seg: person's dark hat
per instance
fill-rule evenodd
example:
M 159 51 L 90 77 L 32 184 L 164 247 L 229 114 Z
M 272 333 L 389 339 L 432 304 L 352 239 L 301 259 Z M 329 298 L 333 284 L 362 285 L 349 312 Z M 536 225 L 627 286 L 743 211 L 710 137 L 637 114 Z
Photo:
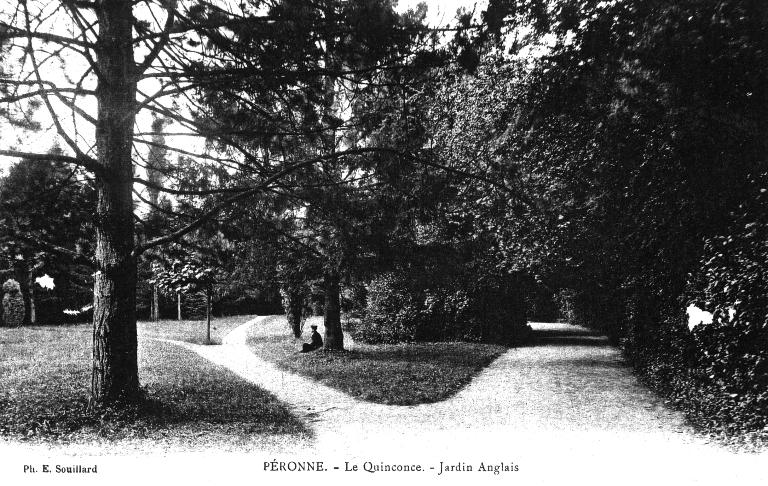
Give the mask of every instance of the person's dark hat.
M 311 325 L 310 327 L 313 329 L 317 329 L 318 326 L 316 325 Z

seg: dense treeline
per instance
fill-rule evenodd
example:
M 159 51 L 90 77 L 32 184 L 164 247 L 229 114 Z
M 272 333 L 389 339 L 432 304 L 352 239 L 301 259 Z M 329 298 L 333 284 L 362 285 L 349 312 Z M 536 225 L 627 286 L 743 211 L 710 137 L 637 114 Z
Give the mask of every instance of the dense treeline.
M 768 41 L 768 10 L 761 2 L 655 2 L 636 6 L 620 1 L 589 23 L 572 47 L 564 47 L 542 68 L 565 74 L 543 96 L 557 125 L 570 124 L 570 129 L 592 132 L 588 143 L 595 151 L 578 173 L 589 180 L 586 226 L 581 226 L 582 241 L 591 251 L 580 250 L 571 257 L 583 256 L 576 269 L 574 305 L 578 320 L 606 331 L 622 343 L 633 364 L 653 385 L 674 397 L 697 422 L 726 428 L 738 427 L 761 431 L 768 418 L 768 339 L 765 272 L 766 240 L 757 235 L 765 230 L 765 206 L 761 201 L 766 182 L 766 130 L 768 119 L 768 65 L 764 62 Z M 716 315 L 712 324 L 689 328 L 684 310 L 692 303 Z M 560 95 L 565 85 L 568 99 Z
M 508 208 L 480 220 L 477 231 L 494 233 L 503 268 L 526 268 L 545 287 L 562 293 L 575 322 L 602 330 L 623 346 L 629 359 L 647 381 L 681 405 L 697 423 L 720 429 L 763 430 L 768 419 L 768 330 L 766 292 L 766 131 L 768 120 L 768 10 L 763 2 L 745 1 L 690 2 L 560 2 L 546 14 L 538 13 L 540 33 L 550 34 L 537 60 L 518 60 L 502 55 L 483 57 L 476 76 L 452 80 L 438 104 L 443 114 L 439 125 L 446 154 L 464 164 L 486 164 L 489 170 L 508 171 L 504 180 L 523 188 L 529 200 L 520 207 L 499 191 L 485 205 L 472 205 L 472 214 L 487 206 Z M 714 323 L 698 325 L 685 316 L 689 304 L 714 314 Z
M 16 283 L 24 303 L 23 324 L 58 324 L 71 318 L 64 311 L 78 311 L 92 303 L 92 273 L 90 237 L 92 233 L 92 214 L 90 207 L 96 198 L 92 184 L 82 178 L 82 173 L 55 161 L 23 163 L 11 167 L 8 174 L 0 179 L 0 275 L 4 283 L 10 279 Z M 51 278 L 54 284 L 40 285 L 36 280 L 42 277 Z

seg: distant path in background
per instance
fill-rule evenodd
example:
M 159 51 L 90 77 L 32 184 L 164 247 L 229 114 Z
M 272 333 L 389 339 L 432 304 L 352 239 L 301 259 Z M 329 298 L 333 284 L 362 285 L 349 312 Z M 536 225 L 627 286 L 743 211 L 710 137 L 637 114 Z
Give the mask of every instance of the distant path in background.
M 430 474 L 437 474 L 441 463 L 477 467 L 478 463 L 517 464 L 520 470 L 512 475 L 527 484 L 550 484 L 555 480 L 590 477 L 592 484 L 644 484 L 654 481 L 682 484 L 713 484 L 726 481 L 732 484 L 752 484 L 758 479 L 767 478 L 768 455 L 737 454 L 708 443 L 689 429 L 682 415 L 669 409 L 656 395 L 641 385 L 606 338 L 582 327 L 551 323 L 531 323 L 537 337 L 535 345 L 509 349 L 456 395 L 440 403 L 411 406 L 392 406 L 363 402 L 313 380 L 284 371 L 252 354 L 245 344 L 249 337 L 287 333 L 284 321 L 262 315 L 229 333 L 222 346 L 204 346 L 176 342 L 275 394 L 314 429 L 316 435 L 311 450 L 312 454 L 361 461 L 409 463 L 418 458 Z M 445 472 L 443 477 L 465 482 L 472 479 L 457 472 Z

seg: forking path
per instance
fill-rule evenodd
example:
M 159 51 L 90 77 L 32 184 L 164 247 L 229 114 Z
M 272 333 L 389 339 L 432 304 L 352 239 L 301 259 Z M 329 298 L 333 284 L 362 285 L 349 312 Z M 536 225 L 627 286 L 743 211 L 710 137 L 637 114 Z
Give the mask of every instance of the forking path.
M 272 392 L 315 432 L 311 444 L 280 452 L 287 456 L 324 457 L 342 461 L 407 463 L 417 461 L 436 475 L 440 464 L 477 467 L 480 462 L 495 464 L 517 464 L 520 470 L 511 477 L 524 484 L 543 484 L 583 477 L 594 483 L 647 484 L 651 481 L 682 484 L 756 484 L 768 478 L 768 454 L 737 454 L 708 442 L 689 428 L 681 414 L 669 409 L 657 396 L 640 384 L 623 361 L 619 351 L 608 344 L 607 339 L 581 327 L 565 324 L 531 323 L 539 338 L 536 345 L 509 349 L 454 396 L 439 403 L 410 406 L 383 405 L 362 401 L 314 380 L 285 371 L 251 353 L 245 342 L 252 336 L 286 333 L 284 326 L 269 325 L 268 315 L 245 323 L 225 337 L 222 346 L 206 346 L 174 342 Z M 442 477 L 462 481 L 473 479 L 447 471 Z M 350 348 L 355 344 L 345 337 Z

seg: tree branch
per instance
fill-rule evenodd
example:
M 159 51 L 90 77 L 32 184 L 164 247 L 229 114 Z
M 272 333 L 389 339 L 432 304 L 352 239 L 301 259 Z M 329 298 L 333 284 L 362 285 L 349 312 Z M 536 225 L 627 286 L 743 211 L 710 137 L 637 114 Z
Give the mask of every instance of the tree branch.
M 91 43 L 78 40 L 53 34 L 27 31 L 0 21 L 0 28 L 8 29 L 0 35 L 0 38 L 4 39 L 11 38 L 29 38 L 29 37 L 42 40 L 45 42 L 52 42 L 67 45 L 75 45 L 90 49 L 95 48 L 95 46 Z
M 0 103 L 11 103 L 19 101 L 23 99 L 46 95 L 50 94 L 71 93 L 78 95 L 95 95 L 95 92 L 91 90 L 80 89 L 76 88 L 49 88 L 47 89 L 42 89 L 21 94 L 0 98 Z M 0 84 L 4 84 L 6 80 L 0 80 Z
M 134 183 L 138 183 L 148 188 L 156 190 L 160 192 L 178 195 L 200 196 L 217 194 L 238 193 L 249 190 L 251 187 L 244 187 L 224 188 L 204 190 L 180 190 L 167 188 L 147 180 L 136 177 L 133 180 Z
M 352 155 L 361 155 L 366 153 L 385 152 L 397 152 L 393 149 L 379 148 L 364 148 L 360 149 L 353 149 L 320 156 L 292 164 L 268 177 L 261 183 L 256 186 L 228 198 L 203 214 L 194 221 L 178 230 L 167 235 L 150 240 L 135 247 L 132 253 L 134 258 L 150 248 L 174 241 L 182 237 L 200 227 L 226 207 L 234 203 L 264 190 L 284 176 L 301 168 L 310 166 L 320 162 Z
M 95 173 L 100 173 L 103 169 L 97 162 L 96 160 L 89 157 L 74 157 L 65 155 L 53 154 L 46 154 L 34 153 L 11 150 L 6 150 L 0 149 L 0 156 L 16 158 L 32 161 L 58 161 L 77 165 Z
M 42 98 L 51 116 L 58 133 L 67 143 L 81 160 L 89 159 L 93 162 L 89 162 L 90 170 L 94 167 L 98 167 L 98 173 L 102 174 L 103 170 L 96 160 L 90 158 L 82 151 L 74 140 L 72 140 L 63 128 L 57 114 L 54 109 L 48 96 L 43 93 Z M 32 64 L 34 75 L 41 89 L 43 90 L 46 82 L 42 78 L 36 58 L 32 39 L 32 35 L 27 35 L 27 39 L 30 59 Z M 24 7 L 24 14 L 27 33 L 32 34 L 29 11 L 25 2 Z
M 169 0 L 166 8 L 167 12 L 167 16 L 165 24 L 160 37 L 154 45 L 149 53 L 145 58 L 137 69 L 136 76 L 139 77 L 147 70 L 162 51 L 169 41 L 174 22 L 176 15 L 176 0 Z
M 85 265 L 90 267 L 94 267 L 94 262 L 81 253 L 59 246 L 32 236 L 13 232 L 12 236 L 18 239 L 26 242 L 40 249 L 48 251 L 70 259 L 73 263 Z

